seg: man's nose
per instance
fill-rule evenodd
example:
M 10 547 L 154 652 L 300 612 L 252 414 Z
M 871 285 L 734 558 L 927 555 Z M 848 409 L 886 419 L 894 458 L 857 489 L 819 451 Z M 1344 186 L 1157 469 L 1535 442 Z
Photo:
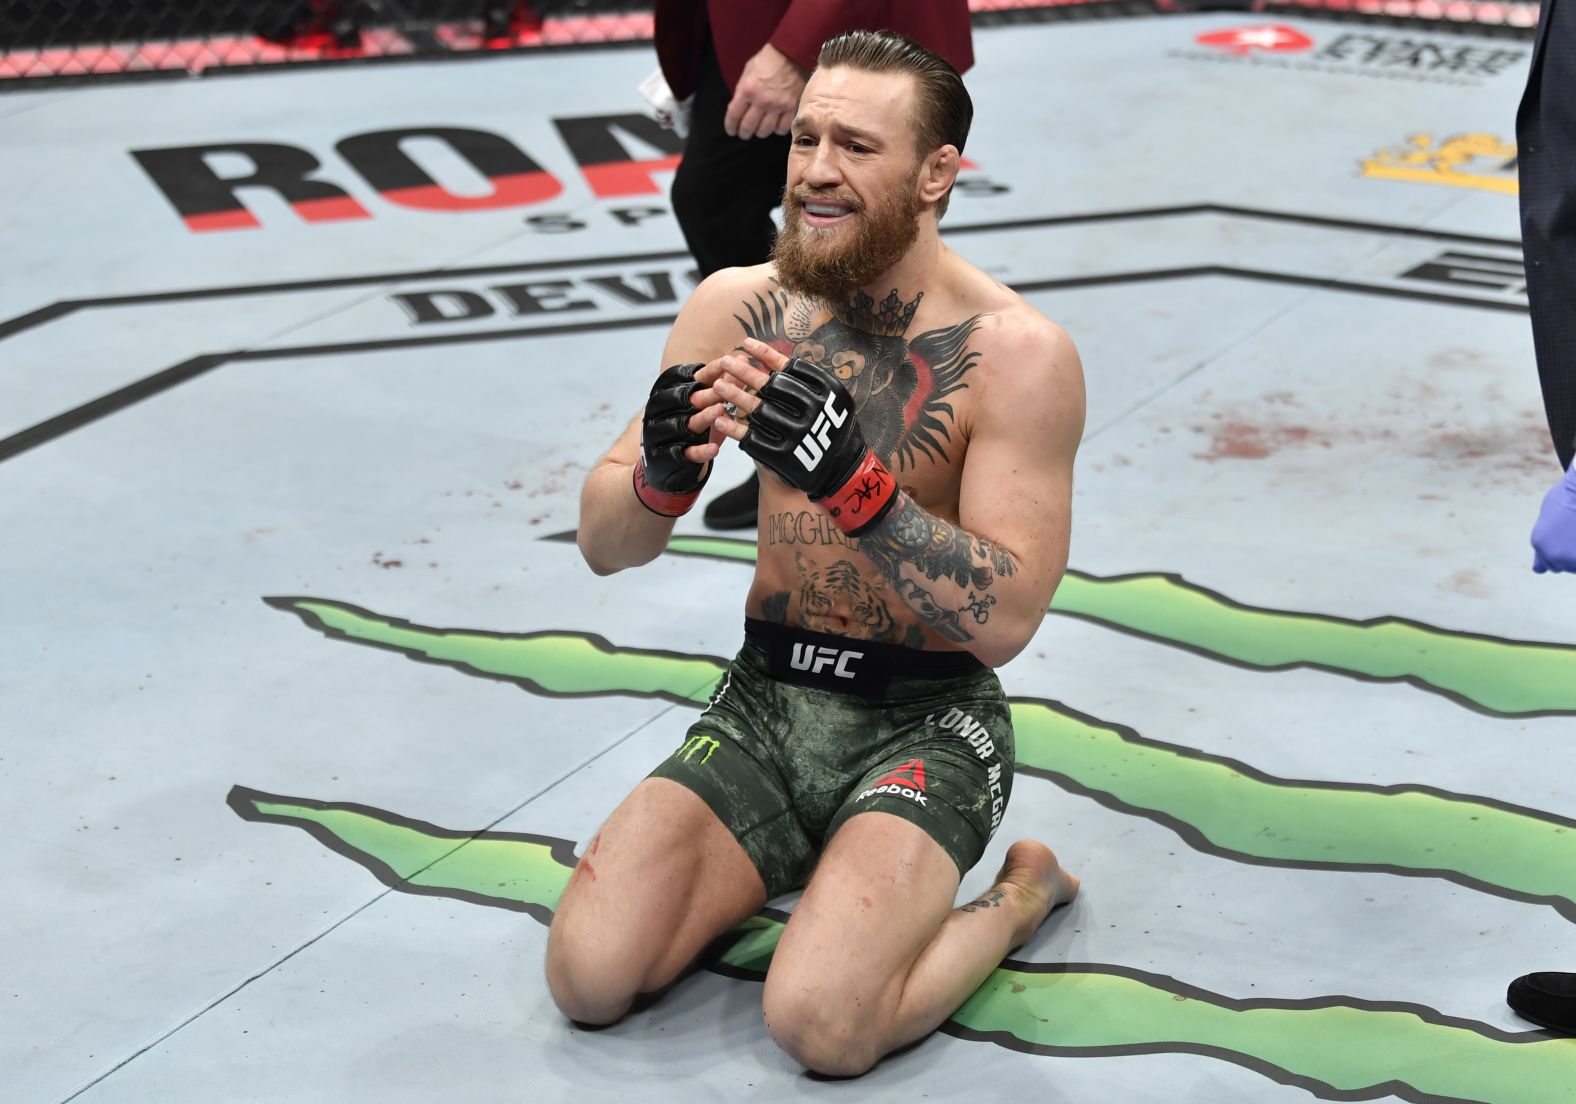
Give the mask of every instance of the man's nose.
M 804 170 L 805 182 L 815 186 L 825 186 L 841 182 L 842 177 L 835 149 L 830 143 L 822 141 L 813 149 Z

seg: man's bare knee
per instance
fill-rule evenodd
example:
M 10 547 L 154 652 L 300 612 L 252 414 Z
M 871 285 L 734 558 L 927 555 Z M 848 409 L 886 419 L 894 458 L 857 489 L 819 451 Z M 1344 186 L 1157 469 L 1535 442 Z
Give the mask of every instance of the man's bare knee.
M 812 1072 L 834 1077 L 854 1077 L 868 1072 L 882 1056 L 877 1033 L 881 1030 L 877 1016 L 853 1015 L 845 1002 L 829 1000 L 825 995 L 803 989 L 786 993 L 769 985 L 763 999 L 763 1009 L 769 1034 L 782 1049 Z
M 546 974 L 550 992 L 556 1005 L 567 1017 L 576 1022 L 601 1026 L 616 1022 L 624 1016 L 639 994 L 640 984 L 639 971 L 631 969 L 628 960 L 620 962 L 603 947 L 591 946 L 572 929 L 555 919 L 549 938 L 546 959 Z

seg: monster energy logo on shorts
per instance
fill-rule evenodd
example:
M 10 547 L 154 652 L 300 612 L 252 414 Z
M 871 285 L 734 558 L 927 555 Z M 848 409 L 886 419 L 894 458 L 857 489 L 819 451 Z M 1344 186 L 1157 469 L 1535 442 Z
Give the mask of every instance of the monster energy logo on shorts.
M 696 735 L 689 737 L 675 754 L 675 758 L 686 763 L 691 762 L 695 754 L 701 754 L 700 765 L 704 765 L 719 745 L 716 739 L 704 736 Z

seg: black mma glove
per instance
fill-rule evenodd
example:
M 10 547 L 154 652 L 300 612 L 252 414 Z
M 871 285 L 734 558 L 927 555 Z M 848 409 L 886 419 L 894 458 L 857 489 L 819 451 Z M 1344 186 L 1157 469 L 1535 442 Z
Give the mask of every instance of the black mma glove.
M 850 396 L 834 375 L 812 362 L 795 356 L 781 370 L 774 372 L 757 393 L 760 404 L 748 419 L 749 427 L 740 448 L 785 482 L 807 494 L 844 531 L 855 536 L 878 523 L 894 503 L 898 487 L 893 476 L 866 445 Z
M 641 433 L 641 456 L 634 469 L 635 494 L 646 508 L 661 516 L 675 518 L 684 514 L 694 505 L 709 474 L 709 466 L 687 460 L 682 453 L 687 447 L 706 443 L 709 433 L 691 433 L 687 423 L 697 412 L 689 400 L 696 387 L 693 374 L 703 365 L 697 363 L 671 366 L 662 372 L 653 385 L 645 408 Z

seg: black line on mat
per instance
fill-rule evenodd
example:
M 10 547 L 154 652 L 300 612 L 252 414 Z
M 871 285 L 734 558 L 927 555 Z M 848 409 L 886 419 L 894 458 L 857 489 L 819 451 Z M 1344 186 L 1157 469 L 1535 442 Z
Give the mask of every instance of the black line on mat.
M 590 320 L 551 326 L 429 335 L 357 342 L 232 351 L 195 357 L 0 440 L 0 462 L 203 374 L 225 363 L 337 355 L 612 330 L 671 323 L 675 316 L 670 314 L 611 320 Z M 1221 266 L 1194 266 L 1028 282 L 1012 285 L 1019 293 L 1215 276 L 1294 285 L 1420 301 L 1525 313 L 1526 304 L 1313 277 Z
M 85 309 L 185 301 L 199 299 L 285 293 L 376 284 L 398 284 L 420 280 L 447 279 L 544 270 L 666 261 L 689 256 L 683 251 L 660 252 L 458 268 L 416 270 L 269 283 L 194 289 L 61 301 L 0 322 L 0 340 Z M 946 236 L 1011 231 L 1057 226 L 1216 214 L 1394 236 L 1520 249 L 1519 240 L 1277 211 L 1209 203 L 1024 219 L 946 227 Z
M 309 346 L 243 350 L 195 357 L 72 409 L 0 440 L 0 464 L 15 456 L 203 374 L 220 365 L 232 362 L 269 360 L 387 350 L 395 348 L 455 344 L 628 328 L 673 322 L 673 314 L 631 319 L 586 321 L 553 326 Z
M 230 354 L 228 359 L 254 361 L 355 353 L 456 344 L 636 328 L 651 325 L 672 323 L 677 315 L 669 314 L 610 320 L 602 319 L 556 325 L 476 332 L 443 334 L 331 344 L 259 349 Z
M 1014 283 L 1011 288 L 1020 293 L 1128 283 L 1215 276 L 1310 287 L 1361 294 L 1521 313 L 1527 313 L 1529 309 L 1525 302 L 1456 295 L 1383 285 L 1361 283 L 1326 277 L 1306 276 L 1221 265 L 1205 265 L 1137 272 Z
M 657 253 L 627 254 L 446 269 L 432 269 L 272 283 L 203 288 L 75 300 L 65 300 L 0 323 L 0 340 L 79 310 L 103 307 L 131 306 L 202 299 L 297 292 L 388 283 L 395 284 L 418 280 L 441 279 L 567 268 L 620 265 L 689 257 L 685 251 L 667 251 Z
M 15 456 L 210 371 L 232 358 L 230 354 L 210 354 L 195 357 L 114 391 L 0 440 L 0 463 Z

